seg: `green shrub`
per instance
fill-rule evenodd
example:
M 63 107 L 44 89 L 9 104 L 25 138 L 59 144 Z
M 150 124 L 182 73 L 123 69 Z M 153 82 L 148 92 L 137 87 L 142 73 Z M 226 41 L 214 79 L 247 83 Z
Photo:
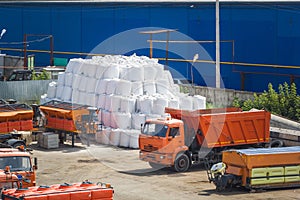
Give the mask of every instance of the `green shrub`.
M 300 121 L 300 97 L 297 93 L 296 83 L 292 83 L 290 87 L 286 82 L 283 85 L 279 84 L 278 88 L 278 92 L 275 91 L 271 83 L 268 84 L 268 91 L 264 91 L 261 95 L 254 93 L 254 99 L 250 100 L 242 101 L 237 98 L 235 98 L 232 104 L 233 106 L 242 108 L 244 110 L 249 110 L 253 108 L 259 109 L 263 109 L 275 114 L 294 120 Z

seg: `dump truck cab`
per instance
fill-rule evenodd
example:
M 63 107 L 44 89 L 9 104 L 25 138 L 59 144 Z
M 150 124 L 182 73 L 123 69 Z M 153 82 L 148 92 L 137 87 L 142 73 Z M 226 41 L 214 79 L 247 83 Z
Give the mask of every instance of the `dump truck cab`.
M 30 153 L 25 151 L 23 148 L 16 149 L 12 148 L 0 148 L 0 170 L 5 170 L 8 168 L 12 175 L 18 176 L 20 180 L 21 178 L 20 187 L 21 187 L 27 188 L 25 187 L 35 186 L 36 184 L 36 177 L 35 170 L 37 169 L 36 160 L 35 158 L 35 165 L 32 164 Z
M 184 159 L 179 163 L 175 163 L 176 159 L 184 154 L 183 158 L 189 156 L 183 153 L 188 150 L 188 146 L 185 145 L 184 138 L 184 125 L 182 120 L 174 119 L 167 117 L 163 119 L 151 119 L 147 120 L 142 128 L 141 132 L 142 132 L 139 138 L 140 154 L 140 159 L 149 163 L 152 167 L 161 166 L 174 166 L 174 162 L 179 171 L 186 170 L 185 168 L 189 168 L 190 164 L 189 159 Z

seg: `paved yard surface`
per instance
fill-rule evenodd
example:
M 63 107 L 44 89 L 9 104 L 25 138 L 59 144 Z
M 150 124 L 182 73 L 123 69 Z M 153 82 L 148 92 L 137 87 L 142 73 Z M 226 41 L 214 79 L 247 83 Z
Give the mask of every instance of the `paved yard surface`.
M 202 166 L 194 166 L 190 171 L 183 173 L 177 173 L 167 168 L 153 171 L 147 163 L 138 160 L 138 150 L 119 148 L 109 146 L 93 144 L 89 147 L 85 146 L 80 143 L 76 143 L 74 149 L 68 144 L 60 145 L 60 148 L 47 150 L 39 147 L 35 144 L 32 145 L 33 151 L 33 156 L 38 158 L 37 185 L 45 185 L 80 182 L 84 180 L 88 180 L 94 182 L 102 182 L 111 183 L 115 191 L 114 199 L 119 200 L 149 200 L 158 199 L 162 200 L 203 199 L 220 199 L 224 200 L 239 199 L 260 200 L 273 199 L 300 199 L 300 188 L 294 189 L 270 190 L 264 192 L 250 193 L 242 189 L 235 189 L 231 192 L 217 193 L 213 184 L 208 182 L 206 172 Z

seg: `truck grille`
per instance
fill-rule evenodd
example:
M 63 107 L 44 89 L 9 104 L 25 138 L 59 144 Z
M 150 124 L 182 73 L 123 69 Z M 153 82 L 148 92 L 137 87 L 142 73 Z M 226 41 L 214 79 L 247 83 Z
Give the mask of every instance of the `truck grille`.
M 151 146 L 153 145 L 144 145 L 144 150 L 149 152 L 156 151 L 159 149 L 156 147 Z

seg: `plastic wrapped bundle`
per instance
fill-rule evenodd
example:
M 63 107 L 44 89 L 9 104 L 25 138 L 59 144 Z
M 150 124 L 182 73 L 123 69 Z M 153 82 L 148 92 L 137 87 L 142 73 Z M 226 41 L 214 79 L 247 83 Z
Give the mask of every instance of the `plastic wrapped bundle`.
M 86 104 L 86 93 L 81 91 L 79 91 L 79 101 L 78 99 L 79 102 L 77 103 L 84 105 Z
M 62 95 L 61 98 L 62 100 L 67 102 L 71 101 L 72 95 L 72 88 L 68 86 L 64 86 L 63 89 Z
M 104 72 L 102 77 L 105 79 L 110 79 L 119 78 L 119 66 L 116 64 L 111 64 L 109 67 L 108 66 Z
M 94 107 L 96 106 L 96 95 L 93 93 L 86 93 L 85 105 L 88 105 Z
M 157 72 L 156 68 L 150 65 L 146 65 L 145 67 L 144 65 L 144 81 L 152 81 L 156 79 L 156 76 Z
M 77 74 L 75 74 L 73 75 L 73 79 L 72 88 L 75 89 L 79 89 L 79 88 L 81 84 L 81 82 L 82 76 Z
M 138 149 L 139 147 L 139 140 L 138 142 L 140 131 L 137 130 L 135 131 L 132 130 L 130 133 L 130 140 L 129 147 L 134 149 Z
M 98 111 L 97 118 L 98 122 L 102 124 L 103 123 L 102 120 L 102 109 L 99 109 Z
M 55 97 L 59 99 L 62 99 L 62 97 L 64 86 L 62 85 L 57 85 L 56 93 Z
M 107 83 L 106 90 L 106 94 L 115 94 L 115 91 L 119 81 L 118 79 L 110 79 Z
M 156 80 L 162 79 L 161 78 L 164 71 L 164 66 L 158 63 L 153 65 L 152 65 L 156 70 Z
M 73 58 L 75 59 L 70 59 L 68 63 L 66 68 L 66 72 L 69 72 L 75 74 L 79 74 L 79 71 L 82 65 L 84 60 L 81 58 Z
M 101 65 L 101 64 L 97 66 L 97 70 L 95 76 L 95 78 L 100 79 L 104 78 L 103 77 L 104 72 L 107 70 L 107 66 Z
M 48 98 L 55 98 L 56 95 L 57 83 L 53 81 L 54 82 L 50 82 L 48 86 L 47 94 Z
M 142 92 L 144 91 L 143 87 L 143 83 L 141 82 L 132 82 L 131 85 L 131 94 L 138 96 L 145 94 Z
M 83 67 L 85 68 L 85 75 L 91 77 L 95 77 L 97 70 L 97 65 L 95 64 L 89 63 L 85 63 Z
M 206 107 L 206 98 L 202 96 L 198 95 L 195 95 L 193 98 L 193 109 L 196 110 L 201 109 L 205 109 Z
M 179 103 L 178 99 L 174 98 L 171 98 L 169 101 L 168 107 L 172 108 L 179 109 Z
M 112 100 L 112 96 L 114 95 L 106 95 L 105 98 L 105 110 L 109 111 L 113 110 L 111 108 L 112 102 L 111 104 Z
M 102 112 L 102 117 L 103 125 L 107 127 L 110 127 L 111 125 L 111 113 L 109 111 L 105 110 L 104 110 Z
M 142 67 L 136 66 L 132 66 L 127 69 L 127 73 L 123 72 L 124 73 L 123 76 L 124 76 L 123 79 L 133 82 L 137 81 L 141 81 L 140 82 L 144 80 L 144 68 Z
M 110 111 L 113 112 L 118 112 L 121 110 L 120 106 L 121 108 L 121 103 L 122 97 L 120 96 L 113 95 L 111 96 L 111 100 Z
M 78 90 L 74 89 L 72 91 L 72 95 L 71 102 L 75 103 L 79 103 L 80 92 Z
M 65 73 L 65 81 L 64 82 L 65 86 L 72 86 L 73 82 L 73 74 L 71 73 Z
M 95 93 L 95 89 L 97 84 L 97 79 L 93 78 L 89 78 L 89 80 L 86 85 L 86 92 L 91 93 Z
M 129 113 L 125 113 L 117 112 L 115 113 L 114 114 L 114 118 L 116 119 L 114 119 L 118 128 L 123 129 L 131 129 L 131 114 Z
M 152 113 L 153 105 L 153 99 L 149 97 L 145 97 L 147 98 L 143 98 L 139 99 L 140 107 L 140 111 L 145 114 L 149 114 Z
M 155 114 L 163 115 L 165 113 L 164 110 L 165 112 L 165 107 L 168 107 L 168 102 L 167 98 L 165 98 L 161 96 L 162 97 L 159 97 L 153 100 L 153 106 L 152 113 Z
M 117 116 L 117 112 L 111 112 L 110 118 L 111 116 L 110 121 L 110 127 L 112 128 L 116 128 L 114 129 L 119 128 L 117 125 L 117 120 L 116 122 L 117 119 L 116 114 Z
M 168 85 L 170 86 L 174 84 L 173 78 L 169 70 L 164 70 L 163 73 L 163 77 L 165 78 L 162 78 L 168 80 Z
M 87 83 L 89 82 L 89 77 L 85 76 L 82 76 L 79 84 L 79 88 L 78 89 L 82 92 L 86 92 Z
M 135 113 L 133 114 L 132 115 L 132 123 L 131 125 L 133 129 L 140 130 L 141 126 L 141 124 L 144 124 L 146 119 L 146 115 L 144 114 L 139 113 Z
M 111 129 L 109 128 L 105 128 L 107 129 L 104 129 L 100 132 L 102 132 L 101 137 L 101 142 L 102 144 L 106 144 L 106 145 L 110 144 L 110 137 Z
M 98 98 L 97 107 L 103 109 L 105 109 L 106 95 L 102 94 L 100 94 Z
M 156 83 L 152 81 L 146 81 L 148 82 L 144 82 L 143 85 L 144 94 L 151 95 L 157 94 L 156 93 Z
M 98 94 L 106 94 L 107 84 L 109 81 L 110 80 L 102 79 L 100 80 L 98 80 L 96 84 L 95 93 Z
M 115 90 L 115 94 L 125 96 L 130 96 L 131 92 L 131 82 L 125 80 L 121 80 L 119 81 L 118 82 Z
M 109 142 L 110 140 L 110 145 L 117 146 L 119 146 L 120 142 L 120 134 L 121 130 L 119 129 L 112 129 L 110 133 L 110 138 Z
M 158 94 L 166 95 L 167 94 L 170 92 L 170 88 L 168 80 L 162 79 L 160 79 L 156 81 L 156 90 Z
M 129 133 L 130 134 L 128 130 L 121 130 L 120 133 L 120 146 L 123 147 L 129 147 L 130 143 L 130 137 Z
M 65 84 L 65 72 L 59 72 L 58 74 L 58 78 L 57 83 L 59 86 L 64 86 Z
M 128 98 L 125 97 L 121 99 L 121 112 L 130 113 L 134 113 L 135 111 L 136 103 L 136 99 L 132 97 Z
M 187 110 L 193 110 L 193 98 L 190 96 L 188 96 L 182 95 L 179 100 L 179 105 L 180 109 Z
M 67 65 L 66 68 L 65 72 L 68 73 L 73 73 L 73 66 L 77 64 L 78 63 L 74 60 L 76 59 L 70 59 L 70 60 Z

